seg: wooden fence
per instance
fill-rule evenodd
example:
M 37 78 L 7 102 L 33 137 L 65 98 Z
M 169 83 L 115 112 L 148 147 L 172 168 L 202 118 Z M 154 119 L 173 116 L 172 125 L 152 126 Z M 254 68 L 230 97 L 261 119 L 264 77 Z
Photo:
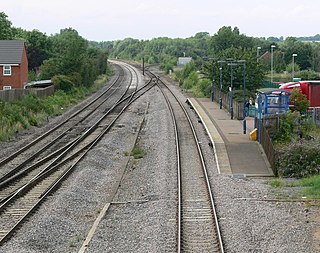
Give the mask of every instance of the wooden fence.
M 49 96 L 54 94 L 54 86 L 48 86 L 50 87 L 42 88 L 38 88 L 22 89 L 2 90 L 0 90 L 0 100 L 8 102 L 20 99 L 30 94 L 34 94 L 39 97 L 41 98 Z

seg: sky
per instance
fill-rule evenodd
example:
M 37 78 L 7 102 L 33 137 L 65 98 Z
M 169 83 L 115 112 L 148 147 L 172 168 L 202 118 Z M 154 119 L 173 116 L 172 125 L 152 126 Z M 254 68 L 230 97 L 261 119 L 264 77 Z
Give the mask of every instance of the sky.
M 239 27 L 240 33 L 248 36 L 261 37 L 313 36 L 320 33 L 320 0 L 203 0 L 111 0 L 7 0 L 0 3 L 0 11 L 6 14 L 14 27 L 20 27 L 29 31 L 36 29 L 48 35 L 59 33 L 60 29 L 68 28 L 70 27 L 78 31 L 81 36 L 88 40 L 99 41 L 108 41 L 121 40 L 128 37 L 138 39 L 150 39 L 158 37 L 185 38 L 193 36 L 198 32 L 207 32 L 212 36 L 223 26 Z

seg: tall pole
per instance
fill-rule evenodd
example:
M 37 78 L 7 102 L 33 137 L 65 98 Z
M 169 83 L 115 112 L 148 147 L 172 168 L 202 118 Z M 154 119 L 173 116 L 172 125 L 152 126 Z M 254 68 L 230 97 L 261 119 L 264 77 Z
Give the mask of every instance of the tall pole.
M 213 103 L 214 99 L 214 61 L 212 61 L 212 81 L 211 96 L 211 100 Z
M 243 80 L 244 84 L 244 106 L 243 113 L 244 117 L 243 124 L 243 134 L 246 134 L 246 117 L 247 111 L 246 104 L 247 106 L 246 97 L 246 64 L 245 62 L 243 63 L 244 69 L 244 82 Z
M 271 45 L 271 83 L 273 83 L 273 50 L 276 46 L 275 45 Z
M 220 75 L 220 92 L 219 99 L 220 109 L 222 109 L 222 62 L 220 62 L 220 69 L 219 67 Z
M 142 59 L 142 64 L 143 76 L 144 76 L 145 69 L 144 66 L 144 56 Z
M 298 56 L 296 55 L 298 54 L 292 54 L 292 80 L 293 82 L 294 74 L 294 57 Z
M 256 56 L 257 60 L 256 58 L 257 64 L 259 61 L 259 51 L 261 48 L 262 47 L 257 47 L 257 58 Z
M 230 110 L 231 120 L 233 120 L 233 66 L 232 68 L 233 64 L 234 63 L 230 63 L 231 71 L 231 78 L 230 93 Z

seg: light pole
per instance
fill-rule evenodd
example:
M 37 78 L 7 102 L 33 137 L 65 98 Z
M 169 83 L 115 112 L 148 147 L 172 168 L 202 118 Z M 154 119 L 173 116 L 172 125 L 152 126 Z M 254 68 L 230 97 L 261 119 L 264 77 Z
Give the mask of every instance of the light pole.
M 246 99 L 246 61 L 244 60 L 241 60 L 237 61 L 237 63 L 242 64 L 244 68 L 243 71 L 243 93 L 244 97 L 243 106 L 243 134 L 246 134 L 246 116 L 247 112 L 246 107 L 247 104 Z
M 222 109 L 222 63 L 220 63 L 220 69 L 219 67 L 220 77 L 220 88 L 219 101 L 220 109 Z
M 298 55 L 294 53 L 292 55 L 292 80 L 293 82 L 294 74 L 294 57 L 295 57 Z
M 207 57 L 203 57 L 204 60 L 212 60 L 212 78 L 211 93 L 211 100 L 213 103 L 214 99 L 214 80 L 215 82 L 214 77 L 214 60 L 215 62 L 216 58 L 210 58 L 206 56 Z
M 228 63 L 229 67 L 230 65 L 231 71 L 231 77 L 230 90 L 229 88 L 230 94 L 230 112 L 231 120 L 233 120 L 233 66 L 236 66 L 237 64 L 233 62 Z
M 273 50 L 276 46 L 275 45 L 271 45 L 271 83 L 273 83 Z
M 213 103 L 214 99 L 214 60 L 212 60 L 212 83 L 211 96 L 211 100 Z
M 257 60 L 256 58 L 258 64 L 259 61 L 259 51 L 261 48 L 262 47 L 257 47 Z
M 226 61 L 221 60 L 217 62 L 220 63 L 219 71 L 220 75 L 220 88 L 219 101 L 220 109 L 222 109 L 222 86 L 223 88 L 222 83 L 222 64 L 226 62 Z

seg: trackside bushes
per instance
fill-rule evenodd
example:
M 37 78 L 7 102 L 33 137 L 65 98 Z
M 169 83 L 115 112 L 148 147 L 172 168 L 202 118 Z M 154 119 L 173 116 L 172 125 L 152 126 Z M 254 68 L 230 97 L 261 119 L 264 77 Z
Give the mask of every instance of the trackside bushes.
M 56 91 L 54 95 L 41 99 L 34 95 L 27 96 L 20 100 L 9 102 L 0 101 L 0 141 L 4 141 L 9 139 L 17 133 L 32 126 L 37 126 L 44 122 L 47 117 L 59 115 L 63 113 L 70 106 L 79 102 L 87 95 L 93 92 L 95 88 L 78 87 L 80 88 L 73 88 L 67 92 L 62 90 Z

